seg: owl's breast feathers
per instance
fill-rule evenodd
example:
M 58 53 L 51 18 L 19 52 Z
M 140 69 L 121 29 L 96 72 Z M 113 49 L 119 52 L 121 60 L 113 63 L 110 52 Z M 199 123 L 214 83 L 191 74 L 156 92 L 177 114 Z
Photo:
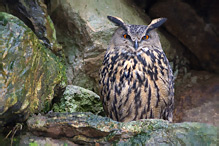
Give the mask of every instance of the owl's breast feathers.
M 131 53 L 119 51 L 113 51 L 109 50 L 104 58 L 103 65 L 100 71 L 100 84 L 101 98 L 103 105 L 105 111 L 108 116 L 115 120 L 123 122 L 141 119 L 153 118 L 164 119 L 172 121 L 173 99 L 174 94 L 173 83 L 173 79 L 172 72 L 167 59 L 163 51 L 158 49 L 149 49 L 147 50 L 142 50 L 136 53 Z

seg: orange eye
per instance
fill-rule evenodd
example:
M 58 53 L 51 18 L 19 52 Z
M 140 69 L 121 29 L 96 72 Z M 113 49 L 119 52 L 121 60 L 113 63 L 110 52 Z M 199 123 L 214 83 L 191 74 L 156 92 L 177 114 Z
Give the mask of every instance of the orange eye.
M 145 35 L 145 37 L 144 35 L 142 39 L 145 40 L 149 39 L 149 35 Z
M 124 34 L 123 37 L 126 39 L 130 39 L 130 36 L 128 34 Z

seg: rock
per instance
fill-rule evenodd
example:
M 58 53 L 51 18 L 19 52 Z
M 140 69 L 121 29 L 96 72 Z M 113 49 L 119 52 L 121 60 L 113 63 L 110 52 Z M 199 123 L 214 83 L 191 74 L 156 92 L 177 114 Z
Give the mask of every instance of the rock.
M 80 86 L 89 89 L 93 91 L 98 92 L 99 69 L 102 63 L 105 52 L 108 46 L 108 43 L 110 40 L 114 31 L 117 27 L 113 24 L 107 19 L 107 15 L 111 15 L 120 17 L 126 22 L 132 24 L 138 24 L 147 25 L 150 21 L 149 17 L 140 11 L 136 11 L 136 9 L 133 4 L 128 2 L 124 0 L 119 1 L 115 0 L 88 1 L 84 0 L 76 1 L 78 0 L 54 0 L 48 5 L 51 5 L 50 9 L 49 9 L 51 17 L 56 27 L 58 40 L 63 46 L 67 61 L 67 69 L 68 83 Z M 175 46 L 177 46 L 170 43 L 170 42 L 163 34 L 159 32 L 163 48 L 168 58 L 172 61 L 176 58 L 177 52 Z
M 0 127 L 8 123 L 22 122 L 27 119 L 30 114 L 49 109 L 51 101 L 53 98 L 54 91 L 53 90 L 56 85 L 60 83 L 64 84 L 65 74 L 65 68 L 57 57 L 42 45 L 34 33 L 21 21 L 17 18 L 9 14 L 1 12 L 0 15 L 0 80 Z
M 219 75 L 211 74 L 207 72 L 196 71 L 192 71 L 185 76 L 180 78 L 180 76 L 176 82 L 176 93 L 175 97 L 177 97 L 175 101 L 175 105 L 174 120 L 176 122 L 182 122 L 186 121 L 195 122 L 199 122 L 211 124 L 215 126 L 219 126 Z
M 156 1 L 150 0 L 131 0 L 132 2 L 136 4 L 136 5 L 147 13 L 149 8 L 155 3 L 156 3 Z
M 56 32 L 54 28 L 54 26 L 47 12 L 47 7 L 43 2 L 43 0 L 31 0 L 27 1 L 19 0 L 6 0 L 8 1 L 4 1 L 5 11 L 6 12 L 18 17 L 20 19 L 30 28 L 32 29 L 32 30 L 40 40 L 42 40 L 45 46 L 53 51 L 53 53 L 57 54 L 58 55 L 63 55 L 59 51 L 62 49 L 60 45 L 56 42 Z
M 218 56 L 219 56 L 218 46 L 219 38 L 216 30 L 215 32 L 213 26 L 208 24 L 208 22 L 205 22 L 203 18 L 199 16 L 196 12 L 189 4 L 179 1 L 167 0 L 169 1 L 162 2 L 158 2 L 152 6 L 150 10 L 150 14 L 153 18 L 156 17 L 160 16 L 167 17 L 168 19 L 167 23 L 164 24 L 165 28 L 172 34 L 176 37 L 196 56 L 200 63 L 200 68 L 218 73 L 219 71 L 219 60 Z M 199 65 L 197 62 L 197 66 Z
M 64 137 L 73 142 L 77 144 L 82 144 L 86 145 L 90 144 L 111 145 L 109 144 L 122 145 L 134 145 L 138 144 L 147 145 L 205 145 L 216 145 L 217 139 L 217 128 L 213 126 L 205 124 L 199 123 L 178 123 L 172 124 L 166 121 L 158 119 L 147 119 L 143 120 L 124 123 L 117 122 L 105 117 L 96 116 L 90 113 L 74 113 L 70 114 L 66 113 L 51 113 L 44 116 L 40 115 L 30 118 L 27 122 L 29 131 L 36 135 L 51 137 L 53 138 Z
M 101 101 L 100 102 L 100 97 L 95 93 L 91 91 L 81 87 L 72 85 L 68 85 L 66 88 L 66 90 L 64 92 L 63 97 L 61 97 L 60 102 L 53 105 L 53 111 L 56 112 L 71 112 L 69 113 L 76 112 L 91 112 L 95 114 L 99 114 L 104 115 L 104 113 Z
M 5 8 L 3 0 L 0 0 L 0 12 L 5 12 L 6 10 L 6 6 Z
M 214 1 L 210 3 L 206 0 L 205 1 L 205 3 L 209 3 L 209 7 L 208 11 L 209 10 L 208 14 L 209 18 L 209 24 L 212 29 L 213 27 L 213 31 L 216 33 L 218 33 L 219 31 L 219 18 L 218 20 L 219 16 L 219 1 L 215 0 Z M 203 6 L 204 8 L 204 5 Z
M 20 138 L 19 142 L 15 142 L 12 144 L 17 143 L 17 145 L 22 146 L 30 146 L 28 145 L 33 146 L 31 145 L 38 146 L 78 146 L 78 145 L 70 141 L 62 139 L 53 139 L 49 137 L 39 137 L 32 135 L 29 132 L 28 134 L 20 136 Z
M 78 144 L 76 144 L 64 138 L 56 139 L 54 139 L 50 137 L 44 137 L 36 136 L 29 132 L 23 132 L 25 133 L 20 133 L 18 136 L 17 132 L 13 139 L 9 138 L 6 139 L 5 136 L 4 136 L 0 134 L 0 141 L 2 146 L 7 146 L 11 145 L 16 146 L 78 146 Z
M 219 1 L 217 0 L 211 0 L 211 2 L 210 2 L 207 0 L 192 1 L 190 0 L 184 0 L 184 2 L 185 2 L 192 6 L 199 16 L 201 16 L 207 24 L 206 29 L 211 29 L 208 31 L 212 31 L 213 29 L 214 33 L 215 33 L 219 32 L 219 18 L 218 20 L 219 14 Z

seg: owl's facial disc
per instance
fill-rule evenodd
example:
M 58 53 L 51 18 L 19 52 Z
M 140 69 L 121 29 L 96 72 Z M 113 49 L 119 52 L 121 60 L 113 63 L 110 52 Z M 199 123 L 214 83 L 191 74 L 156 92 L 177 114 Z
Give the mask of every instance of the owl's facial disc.
M 132 42 L 134 49 L 137 50 L 139 46 L 139 43 L 143 42 L 141 41 L 147 41 L 149 39 L 149 35 L 143 35 L 145 36 L 141 37 L 140 42 L 139 40 L 136 36 L 138 35 L 134 36 L 134 34 L 131 38 L 130 34 L 129 36 L 126 30 L 126 33 L 123 34 L 123 38 L 126 39 L 127 39 Z
M 144 25 L 132 25 L 124 23 L 124 21 L 120 18 L 111 16 L 107 16 L 108 19 L 116 25 L 121 27 L 118 32 L 118 37 L 122 38 L 123 37 L 123 44 L 125 41 L 125 44 L 133 48 L 131 49 L 138 50 L 139 46 L 144 46 L 151 45 L 152 42 L 155 42 L 153 41 L 148 41 L 150 37 L 149 36 L 150 32 L 155 29 L 162 25 L 167 19 L 165 18 L 159 18 L 152 20 L 152 21 L 148 26 Z M 115 45 L 121 45 L 121 44 L 120 40 L 115 40 L 117 39 L 113 40 L 116 42 Z
M 133 46 L 135 50 L 137 50 L 139 46 L 139 44 L 142 40 L 145 35 L 147 26 L 143 25 L 125 25 L 127 29 L 126 31 L 127 33 L 130 37 L 130 41 L 134 42 L 133 43 Z

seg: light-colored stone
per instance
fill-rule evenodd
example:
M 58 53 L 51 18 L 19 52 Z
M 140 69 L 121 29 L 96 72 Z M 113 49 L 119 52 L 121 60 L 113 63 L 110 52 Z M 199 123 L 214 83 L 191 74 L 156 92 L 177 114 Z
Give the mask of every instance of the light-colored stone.
M 59 103 L 55 103 L 53 106 L 53 111 L 56 112 L 71 112 L 69 113 L 78 112 L 91 112 L 95 114 L 105 115 L 104 114 L 103 108 L 102 106 L 102 102 L 100 101 L 100 97 L 95 93 L 91 91 L 81 87 L 72 85 L 68 85 L 65 90 L 62 97 L 58 97 L 61 98 Z

